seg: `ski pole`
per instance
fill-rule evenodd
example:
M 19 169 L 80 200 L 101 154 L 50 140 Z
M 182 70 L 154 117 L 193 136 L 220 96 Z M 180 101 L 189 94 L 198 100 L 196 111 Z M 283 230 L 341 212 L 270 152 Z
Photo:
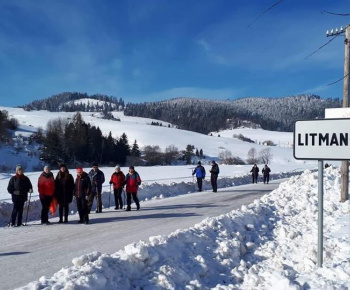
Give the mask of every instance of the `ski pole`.
M 126 198 L 126 194 L 123 188 L 124 198 L 123 210 L 124 209 L 125 209 Z
M 27 225 L 28 217 L 29 210 L 31 197 L 32 190 L 30 190 L 29 193 L 30 193 L 28 202 L 27 209 L 26 220 L 25 225 Z
M 110 208 L 110 197 L 112 193 L 111 183 L 110 185 L 110 191 L 109 200 L 109 204 L 108 208 Z

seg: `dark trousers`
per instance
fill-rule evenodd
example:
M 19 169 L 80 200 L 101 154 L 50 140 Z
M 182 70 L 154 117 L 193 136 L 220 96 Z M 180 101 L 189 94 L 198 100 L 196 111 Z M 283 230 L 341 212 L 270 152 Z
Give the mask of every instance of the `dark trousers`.
M 78 212 L 79 214 L 80 222 L 87 222 L 89 221 L 88 210 L 88 206 L 87 201 L 85 197 L 77 197 L 76 199 Z
M 269 175 L 264 175 L 263 178 L 264 183 L 269 183 Z
M 66 222 L 67 220 L 68 222 L 69 208 L 69 204 L 59 204 L 59 218 L 61 222 L 63 219 L 63 215 Z
M 128 192 L 126 193 L 127 197 L 127 209 L 131 209 L 131 196 L 132 196 L 135 203 L 137 207 L 138 210 L 140 207 L 139 200 L 137 196 L 137 193 L 135 192 Z
M 197 176 L 197 183 L 199 191 L 202 191 L 202 184 L 203 178 L 198 178 Z
M 102 199 L 101 192 L 98 192 L 94 194 L 90 194 L 88 200 L 88 212 L 90 213 L 93 203 L 95 196 L 96 198 L 96 203 L 97 201 L 96 208 L 96 212 L 102 212 Z
M 17 195 L 12 195 L 13 207 L 13 209 L 11 217 L 11 221 L 12 225 L 16 225 L 16 217 L 17 219 L 17 224 L 18 226 L 22 224 L 23 209 L 24 207 L 25 199 L 23 196 Z
M 258 175 L 253 174 L 252 177 L 252 183 L 257 183 L 258 181 Z
M 48 218 L 49 208 L 53 197 L 51 196 L 43 196 L 39 198 L 41 199 L 40 200 L 42 205 L 41 216 L 41 223 L 45 223 L 48 222 Z
M 122 188 L 115 188 L 114 190 L 115 206 L 118 210 L 118 208 L 121 209 L 123 208 L 122 192 Z
M 213 190 L 213 192 L 217 192 L 217 183 L 218 175 L 216 174 L 212 174 L 211 177 L 211 183 Z

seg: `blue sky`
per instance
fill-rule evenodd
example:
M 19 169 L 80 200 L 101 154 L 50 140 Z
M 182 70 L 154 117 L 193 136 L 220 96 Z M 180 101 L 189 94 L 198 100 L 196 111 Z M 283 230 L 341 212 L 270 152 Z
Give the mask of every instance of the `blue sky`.
M 247 28 L 262 12 L 278 1 L 276 0 L 101 0 L 0 0 L 0 105 L 5 106 L 21 105 L 59 93 L 69 91 L 104 94 L 122 98 L 127 102 L 157 101 L 181 96 L 216 99 L 230 99 L 246 97 L 278 97 L 308 93 L 318 94 L 322 97 L 342 97 L 343 81 L 331 86 L 326 85 L 343 77 L 344 49 L 344 37 L 340 36 L 309 59 L 304 58 L 331 39 L 325 36 L 326 30 L 350 23 L 350 17 L 344 17 L 322 14 L 322 10 L 341 13 L 350 13 L 349 0 L 284 0 Z

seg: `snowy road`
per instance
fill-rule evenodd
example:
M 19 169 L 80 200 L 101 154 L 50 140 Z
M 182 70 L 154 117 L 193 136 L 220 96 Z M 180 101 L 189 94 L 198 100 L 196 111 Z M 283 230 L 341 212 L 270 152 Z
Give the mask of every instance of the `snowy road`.
M 273 181 L 269 185 L 259 184 L 252 184 L 222 189 L 218 193 L 208 192 L 194 193 L 175 197 L 141 203 L 141 210 L 128 212 L 111 210 L 98 214 L 90 214 L 91 224 L 87 225 L 76 224 L 77 216 L 71 216 L 69 224 L 55 224 L 51 226 L 41 226 L 37 221 L 27 227 L 17 228 L 0 228 L 1 239 L 0 244 L 0 288 L 5 290 L 22 286 L 44 275 L 49 277 L 63 267 L 72 265 L 71 261 L 75 257 L 94 251 L 112 253 L 121 249 L 126 245 L 141 239 L 146 240 L 149 236 L 169 234 L 177 229 L 182 229 L 190 227 L 208 217 L 217 216 L 238 208 L 243 204 L 247 204 L 278 187 L 279 181 Z M 53 222 L 58 220 L 52 219 Z

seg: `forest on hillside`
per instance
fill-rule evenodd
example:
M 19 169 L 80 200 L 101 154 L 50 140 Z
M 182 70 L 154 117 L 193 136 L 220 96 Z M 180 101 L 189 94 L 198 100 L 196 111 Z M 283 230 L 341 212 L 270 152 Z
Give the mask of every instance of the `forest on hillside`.
M 47 110 L 53 112 L 57 112 L 61 111 L 68 112 L 74 112 L 78 111 L 83 112 L 108 112 L 120 110 L 123 110 L 125 105 L 123 98 L 118 99 L 114 97 L 98 94 L 93 95 L 89 95 L 85 93 L 73 92 L 64 92 L 41 100 L 37 100 L 30 103 L 26 105 L 22 106 L 25 110 Z M 78 101 L 81 100 L 87 100 L 88 101 Z
M 255 125 L 267 130 L 280 131 L 293 131 L 294 122 L 297 120 L 324 118 L 324 113 L 326 108 L 334 108 L 341 107 L 341 101 L 338 99 L 323 99 L 315 95 L 300 95 L 280 98 L 245 98 L 241 99 L 220 101 L 204 99 L 184 98 L 178 98 L 166 101 L 152 102 L 146 102 L 138 104 L 128 103 L 124 111 L 125 115 L 132 116 L 152 118 L 168 122 L 178 126 L 178 128 L 206 134 L 210 132 L 231 128 L 236 128 L 246 124 Z

